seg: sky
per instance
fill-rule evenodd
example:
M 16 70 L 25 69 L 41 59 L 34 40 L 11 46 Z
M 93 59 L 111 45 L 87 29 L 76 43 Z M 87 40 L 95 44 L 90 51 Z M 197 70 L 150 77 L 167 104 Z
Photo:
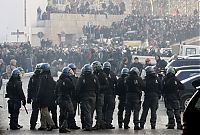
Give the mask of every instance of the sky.
M 0 0 L 0 42 L 6 41 L 6 34 L 8 39 L 10 34 L 12 31 L 16 31 L 18 28 L 21 31 L 23 31 L 24 19 L 23 21 L 24 15 L 23 17 L 24 11 L 23 5 L 23 0 Z

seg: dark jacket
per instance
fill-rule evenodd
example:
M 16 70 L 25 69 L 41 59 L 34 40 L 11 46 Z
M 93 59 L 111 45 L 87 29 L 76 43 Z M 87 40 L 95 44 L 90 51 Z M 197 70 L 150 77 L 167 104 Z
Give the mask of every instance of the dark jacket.
M 125 100 L 126 96 L 126 91 L 125 78 L 127 76 L 121 76 L 117 81 L 116 94 L 117 95 L 119 96 L 119 100 Z
M 39 103 L 40 107 L 48 107 L 54 98 L 55 98 L 54 95 L 56 83 L 53 79 L 51 75 L 41 75 L 41 80 L 39 86 L 37 98 Z
M 107 73 L 106 75 L 108 79 L 108 82 L 109 86 L 105 92 L 105 94 L 109 94 L 110 96 L 110 94 L 115 95 L 116 91 L 117 81 L 116 75 L 111 71 L 110 72 L 107 76 Z
M 136 75 L 130 75 L 126 78 L 125 82 L 126 88 L 126 93 L 132 93 L 141 94 L 142 90 L 144 90 L 145 86 L 143 81 L 142 78 Z
M 179 91 L 184 89 L 184 87 L 182 83 L 174 76 L 176 75 L 171 74 L 167 74 L 163 80 L 163 88 L 162 93 L 163 91 L 163 96 L 166 98 L 174 99 L 178 99 L 180 98 L 179 95 Z
M 20 79 L 21 78 L 15 78 L 11 77 L 8 82 L 6 86 L 6 90 L 7 94 L 6 98 L 18 100 L 25 101 L 25 97 L 22 87 L 22 83 Z
M 28 91 L 27 95 L 29 96 L 27 96 L 30 101 L 31 99 L 34 100 L 36 100 L 36 99 L 38 92 L 39 85 L 40 81 L 40 79 L 39 75 L 34 74 L 34 75 L 31 76 L 28 84 L 28 90 L 26 91 Z
M 151 75 L 147 75 L 144 81 L 145 82 L 145 86 L 144 93 L 145 91 L 145 96 L 147 96 L 147 97 L 151 95 L 154 96 L 159 96 L 160 98 L 161 94 L 161 83 L 156 75 L 152 74 Z
M 79 96 L 80 98 L 88 95 L 89 92 L 98 93 L 99 93 L 100 87 L 99 81 L 98 80 L 96 76 L 92 74 L 90 75 L 83 75 L 79 77 L 76 88 Z
M 106 89 L 108 89 L 109 86 L 108 79 L 105 73 L 101 70 L 100 71 L 96 72 L 98 71 L 94 72 L 94 74 L 98 79 L 100 86 L 100 93 L 105 93 Z

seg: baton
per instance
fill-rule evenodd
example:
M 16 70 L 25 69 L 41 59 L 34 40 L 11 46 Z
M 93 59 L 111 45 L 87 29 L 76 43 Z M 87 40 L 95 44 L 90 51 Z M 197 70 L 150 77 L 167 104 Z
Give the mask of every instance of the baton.
M 27 114 L 28 114 L 28 112 L 26 106 L 24 104 L 24 108 Z

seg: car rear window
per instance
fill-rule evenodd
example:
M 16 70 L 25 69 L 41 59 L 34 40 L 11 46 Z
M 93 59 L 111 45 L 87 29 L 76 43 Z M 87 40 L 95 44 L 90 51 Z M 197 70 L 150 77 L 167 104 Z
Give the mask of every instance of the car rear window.
M 187 59 L 189 60 L 180 60 L 172 61 L 172 64 L 171 62 L 170 66 L 175 67 L 183 66 L 192 65 L 200 65 L 200 60 L 196 59 L 198 60 L 193 60 L 189 59 L 191 60 Z

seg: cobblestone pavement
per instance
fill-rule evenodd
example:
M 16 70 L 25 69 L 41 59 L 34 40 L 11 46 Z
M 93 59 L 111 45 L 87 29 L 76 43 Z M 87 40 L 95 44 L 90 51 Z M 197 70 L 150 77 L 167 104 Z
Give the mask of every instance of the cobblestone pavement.
M 113 124 L 116 128 L 117 129 L 109 130 L 103 130 L 88 132 L 80 130 L 73 131 L 69 134 L 75 135 L 80 134 L 84 135 L 89 134 L 99 134 L 97 135 L 106 134 L 122 134 L 120 135 L 127 134 L 147 135 L 181 135 L 182 131 L 181 130 L 173 129 L 175 130 L 170 129 L 166 129 L 167 120 L 166 109 L 164 108 L 164 104 L 162 100 L 161 100 L 159 104 L 157 120 L 157 125 L 155 130 L 152 130 L 150 126 L 150 120 L 149 115 L 150 117 L 150 111 L 149 113 L 146 124 L 144 130 L 136 131 L 133 130 L 134 125 L 133 124 L 133 120 L 131 116 L 130 127 L 132 127 L 128 130 L 120 129 L 118 129 L 117 120 L 117 111 L 118 111 L 116 102 L 116 106 L 113 119 Z M 23 129 L 16 131 L 11 131 L 9 128 L 9 122 L 7 109 L 6 104 L 6 100 L 2 98 L 3 88 L 0 92 L 0 105 L 4 107 L 0 109 L 0 128 L 2 133 L 0 133 L 1 134 L 25 135 L 38 134 L 59 134 L 58 130 L 57 129 L 49 132 L 50 131 L 30 131 L 29 128 L 29 123 L 31 111 L 31 105 L 27 105 L 28 113 L 27 115 L 23 107 L 21 108 L 19 120 L 19 124 L 23 125 Z M 25 94 L 27 90 L 27 85 L 29 78 L 27 77 L 23 79 L 23 85 Z M 81 126 L 80 120 L 80 116 L 76 115 L 77 126 Z M 38 121 L 37 128 L 39 128 L 40 124 L 39 118 Z M 117 103 L 117 98 L 116 97 L 116 101 Z

